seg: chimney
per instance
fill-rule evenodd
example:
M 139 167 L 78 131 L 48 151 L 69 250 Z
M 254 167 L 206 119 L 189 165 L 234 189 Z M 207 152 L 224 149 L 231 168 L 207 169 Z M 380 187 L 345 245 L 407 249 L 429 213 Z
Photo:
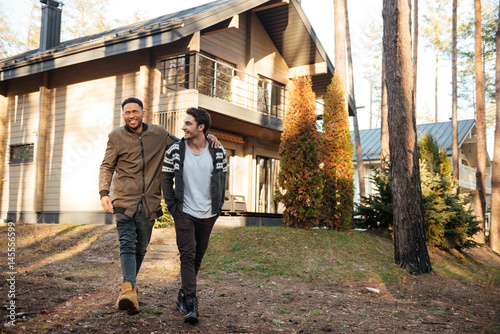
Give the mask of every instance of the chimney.
M 59 0 L 39 0 L 42 4 L 41 32 L 40 33 L 40 51 L 43 52 L 60 44 L 61 20 L 62 9 L 63 3 Z

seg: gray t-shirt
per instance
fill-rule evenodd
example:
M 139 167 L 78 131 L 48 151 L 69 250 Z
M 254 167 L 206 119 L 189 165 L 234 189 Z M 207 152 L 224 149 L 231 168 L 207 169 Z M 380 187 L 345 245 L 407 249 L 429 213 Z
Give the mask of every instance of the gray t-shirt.
M 210 187 L 213 170 L 213 160 L 209 151 L 208 140 L 205 148 L 201 153 L 196 154 L 190 149 L 187 143 L 186 144 L 183 174 L 184 172 L 184 197 L 183 212 L 200 219 L 210 218 L 216 215 L 211 213 L 211 200 Z

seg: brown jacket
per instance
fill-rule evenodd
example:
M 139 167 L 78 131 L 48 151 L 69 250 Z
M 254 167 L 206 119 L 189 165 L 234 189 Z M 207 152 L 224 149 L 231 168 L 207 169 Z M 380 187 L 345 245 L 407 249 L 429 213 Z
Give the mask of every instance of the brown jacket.
M 108 136 L 108 142 L 103 161 L 100 167 L 99 184 L 100 197 L 109 195 L 111 183 L 113 179 L 112 199 L 115 213 L 121 213 L 133 218 L 138 204 L 142 201 L 147 217 L 152 220 L 162 215 L 161 202 L 161 181 L 160 174 L 166 149 L 178 139 L 169 134 L 165 129 L 160 126 L 151 124 L 143 124 L 143 131 L 139 134 L 133 132 L 126 125 L 112 131 Z

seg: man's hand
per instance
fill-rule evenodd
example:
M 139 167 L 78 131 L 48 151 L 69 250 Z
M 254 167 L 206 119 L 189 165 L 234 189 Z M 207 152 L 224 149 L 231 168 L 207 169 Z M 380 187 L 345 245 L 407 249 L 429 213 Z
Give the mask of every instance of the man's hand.
M 211 143 L 211 147 L 213 148 L 217 148 L 221 146 L 221 144 L 218 139 L 217 137 L 212 134 L 208 134 L 208 137 Z
M 104 196 L 102 197 L 101 198 L 101 204 L 104 210 L 109 213 L 114 213 L 114 209 L 110 198 L 109 196 Z

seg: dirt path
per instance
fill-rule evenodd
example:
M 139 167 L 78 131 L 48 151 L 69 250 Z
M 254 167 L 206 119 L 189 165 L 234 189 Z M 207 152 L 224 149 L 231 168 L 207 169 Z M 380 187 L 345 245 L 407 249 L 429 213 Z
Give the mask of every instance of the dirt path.
M 500 291 L 497 285 L 471 285 L 454 281 L 445 282 L 436 274 L 419 277 L 407 276 L 403 283 L 379 285 L 380 293 L 368 291 L 365 286 L 357 282 L 347 285 L 338 285 L 334 282 L 317 284 L 277 277 L 266 279 L 243 278 L 235 272 L 224 276 L 204 271 L 200 272 L 199 291 L 201 321 L 196 327 L 182 323 L 182 314 L 175 310 L 174 303 L 179 282 L 177 257 L 165 260 L 147 259 L 138 278 L 141 314 L 130 317 L 115 310 L 115 303 L 121 278 L 116 231 L 110 226 L 86 226 L 68 230 L 36 231 L 31 242 L 19 247 L 16 259 L 18 273 L 15 278 L 17 319 L 14 327 L 2 327 L 5 333 L 323 333 L 373 333 L 377 332 L 396 333 L 500 333 Z M 8 293 L 8 285 L 4 278 L 0 293 L 4 298 Z M 4 305 L 1 312 L 5 324 L 8 311 Z M 6 258 L 6 249 L 2 248 L 1 258 Z

